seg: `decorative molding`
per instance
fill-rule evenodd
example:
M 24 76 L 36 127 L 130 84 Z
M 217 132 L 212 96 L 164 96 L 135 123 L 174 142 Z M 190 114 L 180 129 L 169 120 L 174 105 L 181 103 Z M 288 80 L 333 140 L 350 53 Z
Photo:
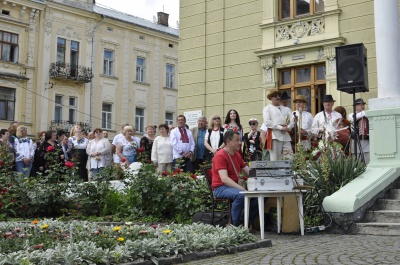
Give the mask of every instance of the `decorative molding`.
M 101 43 L 103 46 L 112 45 L 117 48 L 118 48 L 120 44 L 119 43 L 104 39 L 101 39 Z
M 317 51 L 317 56 L 318 60 L 324 60 L 325 58 L 324 49 L 322 48 Z
M 326 46 L 325 48 L 324 46 L 324 51 L 325 57 L 328 61 L 328 75 L 335 75 L 336 73 L 336 56 L 335 47 L 333 46 Z
M 52 31 L 52 24 L 53 20 L 52 18 L 52 14 L 49 10 L 49 8 L 46 12 L 46 18 L 44 23 L 45 29 L 46 34 L 49 35 Z
M 148 57 L 150 53 L 150 51 L 138 48 L 133 48 L 134 52 L 137 56 L 146 57 Z
M 21 6 L 20 12 L 19 16 L 20 15 L 19 19 L 22 20 L 23 20 L 26 12 L 26 6 Z
M 275 31 L 276 31 L 276 40 L 279 41 L 305 37 L 306 36 L 313 36 L 319 34 L 325 34 L 325 23 L 324 18 L 313 19 L 308 21 L 306 20 L 298 21 L 291 25 L 286 25 L 278 26 Z
M 0 23 L 0 29 L 4 29 L 8 31 L 15 32 L 20 32 L 20 28 L 18 27 L 13 26 L 4 24 L 2 23 Z
M 273 56 L 264 56 L 266 57 L 261 57 L 261 65 L 264 69 L 264 83 L 272 83 L 273 81 L 273 74 L 274 58 Z
M 29 22 L 33 24 L 36 24 L 37 17 L 39 16 L 40 11 L 35 9 L 32 9 L 29 15 Z
M 279 67 L 283 65 L 283 57 L 282 56 L 279 56 L 275 57 L 275 63 L 277 67 Z
M 80 34 L 74 31 L 74 29 L 70 26 L 65 27 L 67 28 L 62 29 L 58 29 L 57 34 L 58 35 L 66 37 L 70 39 L 76 39 L 81 40 Z

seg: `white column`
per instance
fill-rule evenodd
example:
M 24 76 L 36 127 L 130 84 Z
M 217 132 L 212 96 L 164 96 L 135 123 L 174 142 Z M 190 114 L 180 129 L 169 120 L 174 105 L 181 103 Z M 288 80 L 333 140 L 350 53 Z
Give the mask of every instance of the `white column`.
M 396 97 L 400 96 L 400 76 L 399 72 L 400 66 L 400 51 L 399 47 L 400 43 L 399 16 L 399 4 L 398 0 L 374 0 L 375 29 L 376 51 L 377 68 L 378 88 L 378 98 L 392 97 Z

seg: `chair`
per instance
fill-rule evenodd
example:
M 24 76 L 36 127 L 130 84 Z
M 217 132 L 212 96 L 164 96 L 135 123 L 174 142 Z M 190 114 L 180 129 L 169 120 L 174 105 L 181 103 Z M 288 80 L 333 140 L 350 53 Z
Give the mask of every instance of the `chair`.
M 215 207 L 216 204 L 219 203 L 223 203 L 228 204 L 229 214 L 229 224 L 232 224 L 231 210 L 232 204 L 232 200 L 230 199 L 220 198 L 216 198 L 213 193 L 212 186 L 212 171 L 210 167 L 207 167 L 202 169 L 204 175 L 207 181 L 208 189 L 209 187 L 210 194 L 212 201 L 212 217 L 211 224 L 214 225 Z

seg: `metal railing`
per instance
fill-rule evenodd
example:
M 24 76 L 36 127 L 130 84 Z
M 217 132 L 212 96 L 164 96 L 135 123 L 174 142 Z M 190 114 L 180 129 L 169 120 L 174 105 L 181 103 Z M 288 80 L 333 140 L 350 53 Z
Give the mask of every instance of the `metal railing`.
M 67 134 L 69 136 L 70 131 L 74 125 L 78 125 L 84 130 L 87 132 L 90 132 L 91 130 L 90 126 L 88 123 L 78 122 L 72 122 L 65 120 L 52 120 L 49 129 L 52 130 L 64 130 Z
M 55 78 L 71 79 L 72 80 L 86 82 L 84 83 L 89 83 L 93 77 L 92 69 L 90 67 L 86 67 L 77 65 L 72 65 L 68 63 L 62 62 L 58 62 L 54 63 L 51 63 L 50 72 L 50 77 Z

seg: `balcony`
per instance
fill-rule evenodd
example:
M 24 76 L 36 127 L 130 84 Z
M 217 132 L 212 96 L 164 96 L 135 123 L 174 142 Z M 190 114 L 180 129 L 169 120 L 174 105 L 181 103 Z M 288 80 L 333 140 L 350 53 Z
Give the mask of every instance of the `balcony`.
M 74 125 L 78 125 L 84 130 L 87 132 L 90 132 L 91 130 L 91 129 L 88 123 L 78 122 L 72 122 L 65 120 L 52 120 L 51 122 L 51 126 L 48 128 L 51 130 L 64 130 L 69 137 L 69 135 L 70 131 Z
M 58 79 L 66 79 L 73 80 L 79 82 L 89 83 L 93 77 L 92 69 L 90 67 L 86 67 L 77 65 L 72 65 L 68 63 L 60 62 L 55 62 L 57 63 L 52 63 L 50 69 L 50 77 Z

